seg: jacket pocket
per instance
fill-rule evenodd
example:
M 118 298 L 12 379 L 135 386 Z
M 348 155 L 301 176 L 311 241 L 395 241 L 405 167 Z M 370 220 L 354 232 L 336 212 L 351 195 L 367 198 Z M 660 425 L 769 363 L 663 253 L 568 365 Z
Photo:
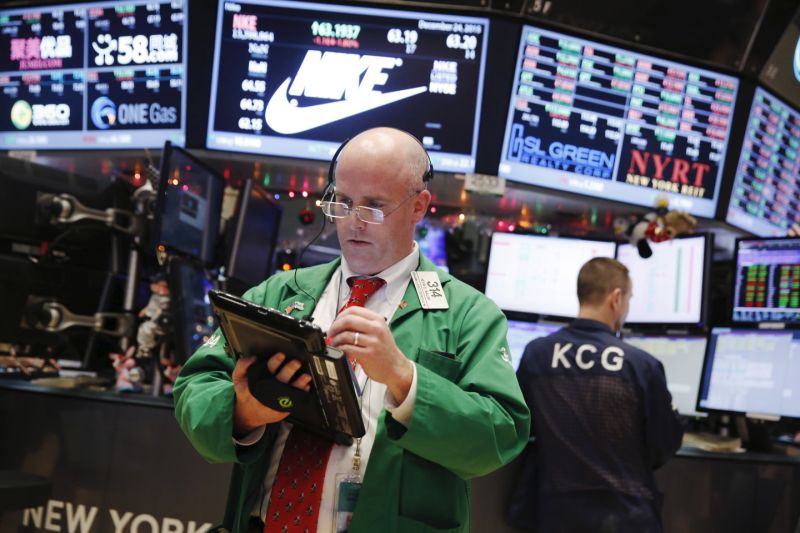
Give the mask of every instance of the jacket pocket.
M 454 354 L 443 352 L 437 352 L 419 348 L 417 356 L 417 363 L 440 376 L 451 381 L 456 381 L 459 376 L 462 367 L 462 363 L 456 359 Z
M 403 455 L 400 494 L 400 524 L 409 524 L 408 528 L 400 527 L 400 531 L 465 531 L 469 513 L 468 482 L 461 479 L 446 468 L 406 451 Z

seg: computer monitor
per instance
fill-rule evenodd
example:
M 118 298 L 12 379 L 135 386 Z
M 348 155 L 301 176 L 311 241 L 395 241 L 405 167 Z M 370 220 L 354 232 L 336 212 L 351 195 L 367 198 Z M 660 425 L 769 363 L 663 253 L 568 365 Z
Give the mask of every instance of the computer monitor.
M 449 272 L 447 260 L 445 230 L 443 227 L 428 225 L 418 227 L 416 238 L 420 252 L 434 263 L 438 267 Z M 425 227 L 425 235 L 421 236 L 420 227 Z
M 574 318 L 578 313 L 577 278 L 580 268 L 590 259 L 597 257 L 615 257 L 615 242 L 572 238 L 495 232 L 492 237 L 489 255 L 485 294 L 505 311 L 560 317 Z
M 210 338 L 216 327 L 214 316 L 208 297 L 208 292 L 215 287 L 207 278 L 202 268 L 196 264 L 179 257 L 175 257 L 170 260 L 168 268 L 168 284 L 170 289 L 171 305 L 173 320 L 173 336 L 175 356 L 175 363 L 182 364 L 204 343 Z
M 747 415 L 756 418 L 800 418 L 800 331 L 780 330 L 713 328 L 709 339 L 697 406 L 699 410 L 728 412 Z
M 793 223 L 800 223 L 800 205 L 798 201 L 800 193 L 800 165 L 797 160 L 800 149 L 800 112 L 759 86 L 754 93 L 741 153 L 736 170 L 726 217 L 726 222 L 760 237 L 778 237 L 786 235 Z
M 16 7 L 0 10 L 0 110 L 0 150 L 37 149 L 123 149 L 160 147 L 166 140 L 184 144 L 186 95 L 188 0 L 131 0 Z
M 764 65 L 759 76 L 759 80 L 772 88 L 779 94 L 791 102 L 795 108 L 800 109 L 800 44 L 800 9 L 798 9 L 792 18 L 782 36 L 774 47 L 770 56 Z
M 191 257 L 204 264 L 209 265 L 215 260 L 215 248 L 219 231 L 222 203 L 225 183 L 222 177 L 188 152 L 167 142 L 162 153 L 160 176 L 158 190 L 154 234 L 158 245 L 167 251 Z
M 228 221 L 226 231 L 226 245 L 225 276 L 230 280 L 241 282 L 245 289 L 258 284 L 274 272 L 274 255 L 283 209 L 274 200 L 269 192 L 261 185 L 251 180 L 246 180 L 239 193 L 234 217 Z
M 647 352 L 655 357 L 663 364 L 668 388 L 671 394 L 675 405 L 682 416 L 706 416 L 707 413 L 696 411 L 697 396 L 702 373 L 707 341 L 705 336 L 653 336 L 631 335 L 625 336 L 624 341 Z
M 782 322 L 794 324 L 800 323 L 800 238 L 781 238 L 777 239 L 737 239 L 735 250 L 735 277 L 733 311 L 732 318 L 734 322 Z
M 498 175 L 524 183 L 644 206 L 653 206 L 660 196 L 668 197 L 671 208 L 710 218 L 715 216 L 720 184 L 739 82 L 732 76 L 565 34 L 525 25 L 522 29 Z
M 627 319 L 627 324 L 670 325 L 680 324 L 690 326 L 697 326 L 704 323 L 706 277 L 710 266 L 711 247 L 711 237 L 706 235 L 694 235 L 651 244 L 653 255 L 645 259 L 640 256 L 636 246 L 627 243 L 618 245 L 616 258 L 629 269 L 633 292 Z
M 249 0 L 245 2 L 219 2 L 213 64 L 211 92 L 206 146 L 211 149 L 322 160 L 329 160 L 341 142 L 372 126 L 393 126 L 407 131 L 422 141 L 437 171 L 470 172 L 475 168 L 489 22 L 487 18 L 389 8 L 339 5 L 326 2 L 291 2 L 283 0 Z
M 507 339 L 509 346 L 512 365 L 515 371 L 518 369 L 525 349 L 528 343 L 535 339 L 549 335 L 561 329 L 563 325 L 557 324 L 532 322 L 516 320 L 508 320 L 508 330 Z

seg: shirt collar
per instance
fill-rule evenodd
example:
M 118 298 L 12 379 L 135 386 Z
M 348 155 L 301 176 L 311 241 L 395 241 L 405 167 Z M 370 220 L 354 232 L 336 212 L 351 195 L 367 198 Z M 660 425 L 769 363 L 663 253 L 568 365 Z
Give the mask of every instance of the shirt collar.
M 405 292 L 411 272 L 415 271 L 419 265 L 420 257 L 419 247 L 416 242 L 413 242 L 413 249 L 408 255 L 386 269 L 376 274 L 375 277 L 381 278 L 386 282 L 385 286 L 374 295 L 379 299 L 381 295 L 388 301 L 400 300 Z M 347 262 L 346 258 L 342 255 L 341 268 L 342 274 L 340 288 L 340 293 L 346 297 L 350 290 L 347 282 L 347 278 L 357 275 L 352 271 Z

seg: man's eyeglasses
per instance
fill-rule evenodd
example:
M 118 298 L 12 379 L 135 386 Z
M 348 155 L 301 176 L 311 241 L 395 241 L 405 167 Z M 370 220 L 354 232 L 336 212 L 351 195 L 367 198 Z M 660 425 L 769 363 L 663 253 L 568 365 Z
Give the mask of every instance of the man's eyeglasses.
M 332 218 L 344 218 L 353 213 L 363 222 L 369 224 L 382 224 L 385 218 L 397 210 L 410 199 L 414 197 L 424 190 L 424 189 L 414 191 L 396 206 L 387 212 L 381 209 L 373 208 L 365 206 L 358 206 L 352 207 L 343 202 L 325 201 L 320 202 L 320 207 L 325 215 Z

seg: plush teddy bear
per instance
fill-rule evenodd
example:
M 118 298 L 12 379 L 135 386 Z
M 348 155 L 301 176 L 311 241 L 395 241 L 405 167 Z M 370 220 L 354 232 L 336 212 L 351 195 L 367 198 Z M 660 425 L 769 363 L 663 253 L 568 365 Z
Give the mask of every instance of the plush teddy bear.
M 640 256 L 645 259 L 652 256 L 652 249 L 649 242 L 662 242 L 683 234 L 692 233 L 697 222 L 695 218 L 687 213 L 679 211 L 669 211 L 666 199 L 661 198 L 658 202 L 656 210 L 643 216 L 621 217 L 614 222 L 615 233 L 627 235 L 631 243 L 636 246 Z

